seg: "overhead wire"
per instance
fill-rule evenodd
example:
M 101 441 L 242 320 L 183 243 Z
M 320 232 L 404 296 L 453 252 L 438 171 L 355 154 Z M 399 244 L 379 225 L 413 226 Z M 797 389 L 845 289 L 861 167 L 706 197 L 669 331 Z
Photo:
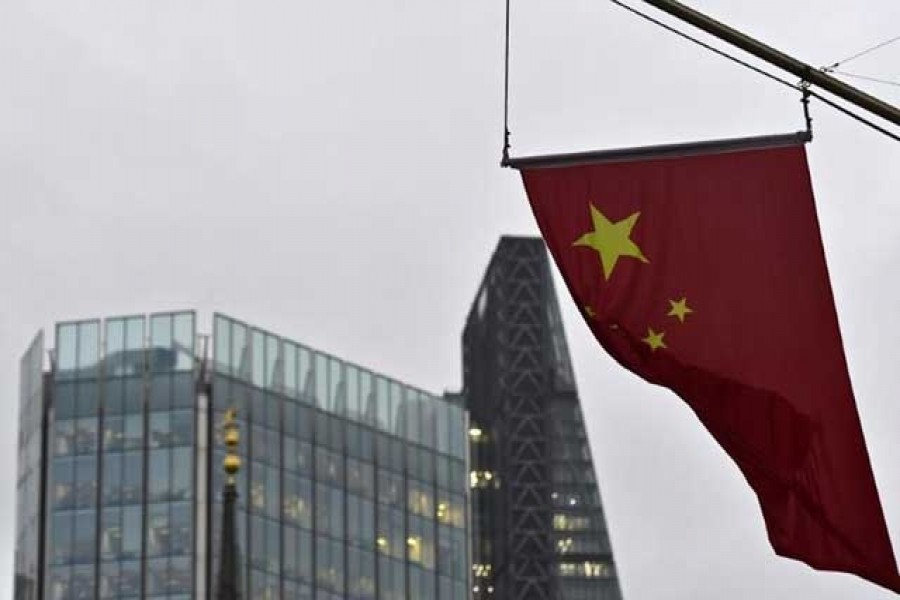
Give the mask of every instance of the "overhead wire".
M 892 44 L 900 40 L 900 34 L 898 36 L 891 38 L 836 62 L 826 67 L 822 67 L 822 70 L 826 72 L 831 72 L 841 65 L 856 59 Z
M 900 36 L 896 36 L 872 46 L 827 66 L 821 67 L 822 72 L 837 74 L 866 81 L 888 85 L 900 87 L 900 82 L 890 80 L 882 78 L 847 72 L 842 70 L 838 70 L 838 67 L 856 59 L 900 41 Z
M 506 0 L 505 19 L 505 53 L 504 76 L 504 135 L 501 164 L 504 166 L 508 164 L 509 158 L 510 140 L 509 121 L 509 73 L 510 69 L 509 65 L 510 61 L 510 0 Z
M 831 70 L 832 73 L 844 76 L 871 82 L 894 86 L 900 87 L 900 81 L 895 81 L 879 78 L 837 70 Z
M 769 72 L 684 32 L 668 24 L 626 4 L 620 0 L 608 0 L 613 4 L 639 17 L 730 61 L 803 94 L 804 110 L 809 125 L 807 100 L 810 96 L 853 119 L 894 140 L 900 142 L 900 135 L 894 133 L 882 126 L 854 112 L 811 89 L 806 82 L 794 83 Z M 509 66 L 510 44 L 510 0 L 506 0 L 505 62 L 504 67 L 504 139 L 501 166 L 509 166 L 510 133 L 508 124 L 509 106 Z M 900 35 L 855 54 L 836 63 L 828 68 L 835 68 L 841 64 L 860 57 L 900 40 Z M 868 77 L 843 73 L 847 76 L 862 78 Z M 885 80 L 878 82 L 895 85 L 899 84 Z
M 715 47 L 668 24 L 624 3 L 620 0 L 608 0 L 615 5 L 628 11 L 637 16 L 735 63 L 794 90 L 814 97 L 825 104 L 862 123 L 896 141 L 900 142 L 900 136 L 870 120 L 850 110 L 812 90 L 803 82 L 795 84 Z M 845 60 L 849 60 L 883 47 L 897 40 L 893 39 L 882 43 Z

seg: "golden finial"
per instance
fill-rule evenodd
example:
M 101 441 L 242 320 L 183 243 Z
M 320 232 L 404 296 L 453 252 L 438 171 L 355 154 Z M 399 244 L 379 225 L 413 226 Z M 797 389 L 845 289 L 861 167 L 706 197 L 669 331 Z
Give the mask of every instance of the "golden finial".
M 228 477 L 227 484 L 234 484 L 236 474 L 240 468 L 241 464 L 241 460 L 238 454 L 238 447 L 240 439 L 239 425 L 236 422 L 236 409 L 229 409 L 225 412 L 224 419 L 223 430 L 226 449 L 226 454 L 223 464 L 224 469 Z

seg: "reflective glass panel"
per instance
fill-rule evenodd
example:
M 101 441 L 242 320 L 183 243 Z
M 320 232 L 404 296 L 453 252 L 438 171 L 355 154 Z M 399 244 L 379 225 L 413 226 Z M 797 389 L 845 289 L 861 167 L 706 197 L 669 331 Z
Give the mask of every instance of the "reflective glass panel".
M 174 316 L 174 349 L 176 353 L 176 362 L 175 369 L 181 371 L 187 371 L 193 369 L 194 359 L 194 338 L 195 336 L 194 313 L 181 313 Z
M 82 376 L 95 376 L 99 358 L 100 347 L 99 330 L 100 325 L 98 321 L 91 321 L 93 322 L 80 323 L 78 327 L 78 368 Z
M 56 356 L 58 372 L 62 375 L 66 374 L 70 375 L 77 367 L 77 324 L 62 324 L 57 326 L 56 351 Z

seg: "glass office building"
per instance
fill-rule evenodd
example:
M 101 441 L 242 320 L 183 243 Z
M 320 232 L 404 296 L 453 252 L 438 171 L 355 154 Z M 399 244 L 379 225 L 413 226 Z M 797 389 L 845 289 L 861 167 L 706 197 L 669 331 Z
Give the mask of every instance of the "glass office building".
M 215 315 L 211 335 L 198 335 L 193 311 L 64 323 L 58 324 L 49 369 L 43 369 L 44 343 L 39 335 L 21 361 L 16 577 L 16 598 L 59 600 L 154 598 L 172 600 L 212 598 L 220 547 L 223 446 L 219 440 L 222 414 L 236 407 L 242 434 L 237 524 L 244 599 L 466 599 L 470 585 L 468 522 L 467 416 L 462 406 L 225 316 Z
M 541 238 L 503 237 L 493 255 L 466 322 L 463 338 L 463 395 L 470 417 L 474 597 L 478 600 L 620 600 L 621 594 L 607 527 L 546 251 Z

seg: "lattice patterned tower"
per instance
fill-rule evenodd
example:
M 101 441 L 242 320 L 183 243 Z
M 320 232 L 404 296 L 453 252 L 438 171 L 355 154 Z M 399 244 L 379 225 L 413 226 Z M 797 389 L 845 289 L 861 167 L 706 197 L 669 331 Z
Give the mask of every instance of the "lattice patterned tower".
M 474 597 L 478 599 L 517 600 L 616 600 L 621 598 L 613 557 L 546 252 L 541 238 L 503 237 L 491 260 L 470 313 L 463 333 L 464 398 L 471 417 L 470 439 L 472 471 Z

